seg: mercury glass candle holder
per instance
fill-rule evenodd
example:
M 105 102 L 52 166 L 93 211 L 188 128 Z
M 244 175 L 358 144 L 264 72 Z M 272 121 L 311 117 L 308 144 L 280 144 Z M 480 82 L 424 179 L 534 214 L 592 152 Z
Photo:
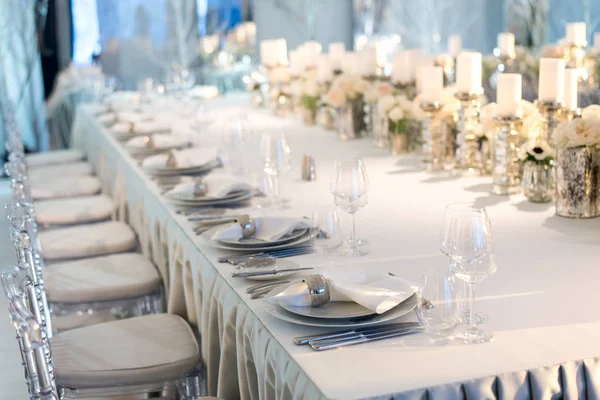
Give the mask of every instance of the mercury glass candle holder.
M 406 83 L 402 83 L 398 82 L 393 84 L 394 88 L 398 91 L 406 96 L 409 100 L 413 100 L 415 99 L 417 95 L 416 82 L 412 82 Z
M 568 110 L 564 109 L 559 115 L 560 122 L 561 121 L 570 121 L 577 118 L 581 118 L 581 110 L 582 109 L 578 108 L 574 110 Z
M 493 194 L 504 195 L 519 193 L 522 175 L 522 164 L 518 156 L 521 143 L 521 139 L 520 132 L 523 120 L 519 117 L 509 117 L 496 117 L 496 125 L 495 140 L 492 171 L 493 181 L 493 190 Z
M 565 59 L 566 67 L 569 68 L 579 69 L 581 73 L 579 77 L 580 82 L 585 82 L 588 78 L 588 74 L 585 68 L 585 64 L 586 52 L 584 46 L 578 46 L 573 44 L 568 46 L 565 55 Z
M 422 131 L 423 151 L 424 161 L 427 165 L 427 169 L 431 171 L 440 171 L 444 169 L 444 155 L 445 151 L 444 130 L 445 121 L 438 117 L 443 106 L 438 102 L 422 102 L 420 107 L 426 115 L 421 127 Z
M 560 115 L 564 107 L 564 102 L 538 102 L 538 108 L 542 116 L 541 123 L 542 121 L 542 128 L 540 132 L 540 135 L 547 143 L 551 137 L 552 133 L 556 127 L 561 121 Z
M 458 112 L 456 146 L 456 166 L 461 170 L 471 173 L 479 174 L 481 167 L 477 159 L 479 147 L 478 139 L 475 133 L 475 130 L 479 124 L 479 117 L 481 105 L 479 99 L 481 92 L 456 93 L 456 98 L 460 101 L 461 106 Z

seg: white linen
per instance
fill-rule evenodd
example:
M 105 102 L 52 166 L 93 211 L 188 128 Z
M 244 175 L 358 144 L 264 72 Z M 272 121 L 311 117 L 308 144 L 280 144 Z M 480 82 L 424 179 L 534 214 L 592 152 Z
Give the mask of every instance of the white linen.
M 310 221 L 302 218 L 280 217 L 261 216 L 252 218 L 256 227 L 256 233 L 251 237 L 261 240 L 268 241 L 272 241 L 280 239 L 284 236 L 291 233 L 295 230 L 302 229 L 310 227 Z M 243 238 L 241 225 L 234 223 L 216 232 L 211 239 L 216 240 L 226 240 L 239 239 Z
M 228 173 L 218 172 L 212 172 L 203 178 L 208 190 L 204 197 L 209 198 L 221 198 L 235 191 L 248 190 L 252 190 L 252 185 L 248 184 L 242 177 L 236 176 Z M 179 184 L 164 194 L 168 197 L 175 197 L 182 194 L 193 194 L 196 186 L 192 177 Z
M 133 123 L 127 122 L 118 122 L 113 125 L 109 128 L 115 135 L 117 138 L 124 139 L 131 136 L 136 135 L 146 135 L 158 132 L 165 132 L 170 130 L 170 126 L 164 122 L 154 121 L 142 121 Z
M 495 331 L 495 341 L 475 346 L 452 344 L 436 345 L 417 335 L 320 353 L 293 344 L 293 337 L 327 331 L 292 325 L 268 315 L 260 301 L 250 300 L 245 291 L 249 283 L 231 278 L 232 266 L 216 262 L 223 253 L 201 242 L 193 232 L 194 224 L 176 213 L 174 207 L 161 196 L 160 190 L 131 158 L 126 158 L 118 143 L 87 114 L 83 106 L 74 126 L 74 143 L 85 151 L 101 176 L 105 176 L 115 198 L 124 200 L 129 212 L 129 220 L 138 235 L 143 252 L 156 264 L 168 286 L 168 311 L 185 317 L 197 330 L 202 339 L 202 359 L 206 366 L 208 392 L 221 398 L 260 399 L 371 399 L 531 399 L 595 397 L 600 391 L 600 317 L 589 310 L 600 308 L 600 298 L 596 294 L 600 271 L 597 267 L 600 220 L 569 220 L 555 216 L 552 204 L 531 204 L 521 196 L 491 196 L 490 177 L 457 177 L 423 172 L 420 160 L 407 157 L 395 158 L 361 140 L 341 142 L 334 133 L 315 128 L 305 128 L 297 120 L 276 118 L 266 111 L 254 110 L 248 113 L 253 129 L 269 132 L 285 131 L 294 155 L 307 154 L 314 156 L 322 177 L 326 178 L 335 158 L 364 157 L 371 181 L 370 204 L 356 215 L 358 236 L 369 240 L 368 255 L 359 259 L 342 259 L 335 254 L 310 254 L 295 259 L 303 266 L 323 267 L 332 261 L 358 265 L 368 271 L 390 272 L 416 283 L 427 268 L 446 265 L 448 259 L 439 253 L 437 243 L 446 203 L 472 201 L 486 206 L 494 228 L 498 273 L 478 286 L 476 310 L 490 315 L 484 329 Z M 291 199 L 290 208 L 280 213 L 287 216 L 310 215 L 314 206 L 332 204 L 327 178 L 309 182 L 300 181 L 300 163 L 298 159 L 282 182 L 282 193 Z M 346 215 L 341 214 L 346 232 L 351 228 Z M 235 98 L 216 99 L 215 107 Z M 240 95 L 238 104 L 248 105 L 248 98 Z M 258 149 L 258 142 L 246 145 Z
M 378 273 L 372 273 L 355 268 L 351 270 L 332 269 L 320 272 L 327 281 L 329 288 L 331 302 L 355 302 L 372 311 L 381 314 L 388 311 L 413 295 L 417 290 L 416 286 L 400 278 Z M 302 307 L 311 307 L 311 301 L 308 287 L 306 283 L 301 281 L 296 281 L 291 283 L 270 299 L 278 303 Z
M 173 150 L 172 153 L 175 157 L 177 168 L 187 168 L 201 166 L 205 165 L 216 160 L 219 154 L 218 148 L 208 147 L 206 148 L 194 148 L 182 150 Z M 142 164 L 143 168 L 156 169 L 167 169 L 167 157 L 163 154 L 147 157 Z
M 181 147 L 188 143 L 188 139 L 183 136 L 168 134 L 152 134 L 151 138 L 153 142 L 153 149 L 168 149 L 172 148 Z M 125 143 L 126 147 L 138 149 L 147 149 L 145 138 L 144 136 L 139 136 L 132 138 Z

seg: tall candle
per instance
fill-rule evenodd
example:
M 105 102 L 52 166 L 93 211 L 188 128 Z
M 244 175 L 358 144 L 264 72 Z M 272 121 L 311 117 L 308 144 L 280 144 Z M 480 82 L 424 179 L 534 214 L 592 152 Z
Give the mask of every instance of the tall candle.
M 262 40 L 260 43 L 260 54 L 261 64 L 267 66 L 273 65 L 272 60 L 272 53 L 271 51 L 273 40 Z
M 538 97 L 538 102 L 563 102 L 564 97 L 565 62 L 561 59 L 547 58 L 542 58 L 540 61 L 540 65 Z
M 570 45 L 571 44 L 580 47 L 584 47 L 587 45 L 587 41 L 586 26 L 585 22 L 575 22 L 566 24 L 566 38 Z
M 497 39 L 499 51 L 501 56 L 514 57 L 515 53 L 515 37 L 513 33 L 507 32 L 502 32 L 504 33 L 499 33 Z
M 577 69 L 565 69 L 564 84 L 564 95 L 565 109 L 569 111 L 577 110 L 578 106 L 578 83 L 579 73 Z
M 377 61 L 377 50 L 376 46 L 372 45 L 373 46 L 367 46 L 362 52 L 360 58 L 360 72 L 362 76 L 373 76 L 377 75 L 378 66 Z
M 443 97 L 443 67 L 438 67 L 427 66 L 420 69 L 422 78 L 422 98 L 425 103 L 433 103 L 435 102 L 442 103 Z
M 410 61 L 410 55 L 408 51 L 401 51 L 394 54 L 392 60 L 392 73 L 391 78 L 393 83 L 399 83 L 406 84 L 411 82 L 415 79 L 414 75 L 414 71 L 412 65 Z
M 424 50 L 419 48 L 415 48 L 417 49 L 412 49 L 408 50 L 409 54 L 410 63 L 413 71 L 413 75 L 414 75 L 416 79 L 416 71 L 426 64 L 430 64 L 426 58 Z
M 341 68 L 343 72 L 348 74 L 355 75 L 359 75 L 359 59 L 358 55 L 354 52 L 345 52 L 342 59 L 342 63 Z
M 521 107 L 520 107 L 522 96 L 522 78 L 520 74 L 503 73 L 498 75 L 497 79 L 497 115 L 500 117 L 521 117 Z
M 458 35 L 451 35 L 448 39 L 448 51 L 450 55 L 454 58 L 458 56 L 461 51 L 462 45 L 462 41 L 460 36 Z
M 595 53 L 600 54 L 600 32 L 598 32 L 594 33 L 593 49 Z
M 321 82 L 327 82 L 332 80 L 333 76 L 333 72 L 330 60 L 330 56 L 327 54 L 319 54 L 317 60 L 317 80 Z
M 342 59 L 345 52 L 345 47 L 344 43 L 340 42 L 334 42 L 329 44 L 328 48 L 329 58 L 330 56 L 330 61 L 334 70 L 341 70 Z
M 479 91 L 482 86 L 482 54 L 477 52 L 461 52 L 457 58 L 457 68 L 456 73 L 457 91 L 460 93 L 473 93 Z
M 301 50 L 304 58 L 305 68 L 316 67 L 318 55 L 321 53 L 321 46 L 319 42 L 313 41 L 308 41 L 301 45 Z
M 289 71 L 292 76 L 297 76 L 301 75 L 304 70 L 304 62 L 303 55 L 300 49 L 290 51 L 289 56 Z

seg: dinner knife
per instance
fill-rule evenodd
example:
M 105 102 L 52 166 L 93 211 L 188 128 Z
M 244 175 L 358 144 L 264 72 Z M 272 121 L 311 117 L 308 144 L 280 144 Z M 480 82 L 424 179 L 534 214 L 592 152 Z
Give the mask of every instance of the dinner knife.
M 375 341 L 418 333 L 425 330 L 421 327 L 414 327 L 410 328 L 406 328 L 369 334 L 363 334 L 358 337 L 354 337 L 350 339 L 346 340 L 318 341 L 314 341 L 309 343 L 314 350 L 319 351 L 327 350 Z
M 235 278 L 242 277 L 248 277 L 268 275 L 272 275 L 284 272 L 292 272 L 306 270 L 312 270 L 312 267 L 304 267 L 300 268 L 292 268 L 280 269 L 276 269 L 265 271 L 240 272 L 231 273 L 231 277 Z
M 419 326 L 419 322 L 402 322 L 390 324 L 380 325 L 337 331 L 322 334 L 297 337 L 292 340 L 297 345 L 305 345 L 312 341 L 316 341 L 332 339 L 341 337 L 346 338 L 350 336 L 360 334 L 380 332 L 394 330 L 400 328 L 410 328 Z

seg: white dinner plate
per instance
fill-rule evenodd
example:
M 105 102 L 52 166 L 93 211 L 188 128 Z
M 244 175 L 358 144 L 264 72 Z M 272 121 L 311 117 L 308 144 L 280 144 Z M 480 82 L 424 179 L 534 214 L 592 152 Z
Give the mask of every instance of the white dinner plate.
M 416 293 L 392 309 L 382 314 L 378 314 L 372 317 L 343 319 L 315 318 L 308 317 L 290 312 L 286 310 L 276 302 L 272 301 L 271 297 L 280 291 L 276 288 L 265 296 L 263 303 L 266 311 L 273 316 L 279 319 L 296 324 L 309 326 L 333 328 L 356 327 L 360 327 L 380 324 L 392 321 L 408 314 L 416 307 L 418 299 Z
M 371 317 L 377 314 L 376 313 L 355 302 L 349 301 L 330 301 L 330 302 L 318 307 L 303 307 L 280 304 L 281 307 L 290 312 L 299 315 L 312 318 L 347 319 Z
M 254 247 L 250 249 L 246 248 L 241 248 L 221 243 L 218 241 L 212 240 L 212 236 L 220 229 L 224 228 L 221 226 L 217 226 L 203 232 L 200 237 L 210 246 L 218 249 L 236 251 L 254 251 L 277 250 L 285 249 L 293 247 L 309 246 L 313 235 L 312 233 L 308 233 L 294 240 L 283 244 L 270 246 Z
M 212 197 L 204 195 L 202 196 L 198 196 L 191 192 L 187 192 L 173 193 L 168 192 L 164 195 L 170 199 L 171 199 L 183 202 L 194 202 L 217 201 L 230 200 L 230 199 L 249 194 L 251 192 L 248 190 L 241 190 L 239 191 L 234 191 L 222 197 Z
M 213 200 L 183 201 L 172 199 L 168 199 L 172 204 L 183 207 L 189 207 L 212 206 L 218 206 L 233 205 L 238 203 L 242 203 L 247 201 L 253 197 L 253 192 L 248 192 L 231 198 L 219 200 Z
M 284 236 L 277 240 L 267 241 L 251 237 L 249 238 L 219 240 L 217 241 L 225 245 L 238 247 L 241 248 L 253 248 L 258 246 L 261 247 L 267 245 L 276 245 L 281 244 L 298 239 L 307 233 L 309 229 L 299 229 L 294 231 L 289 234 Z M 227 229 L 227 226 L 222 229 Z

